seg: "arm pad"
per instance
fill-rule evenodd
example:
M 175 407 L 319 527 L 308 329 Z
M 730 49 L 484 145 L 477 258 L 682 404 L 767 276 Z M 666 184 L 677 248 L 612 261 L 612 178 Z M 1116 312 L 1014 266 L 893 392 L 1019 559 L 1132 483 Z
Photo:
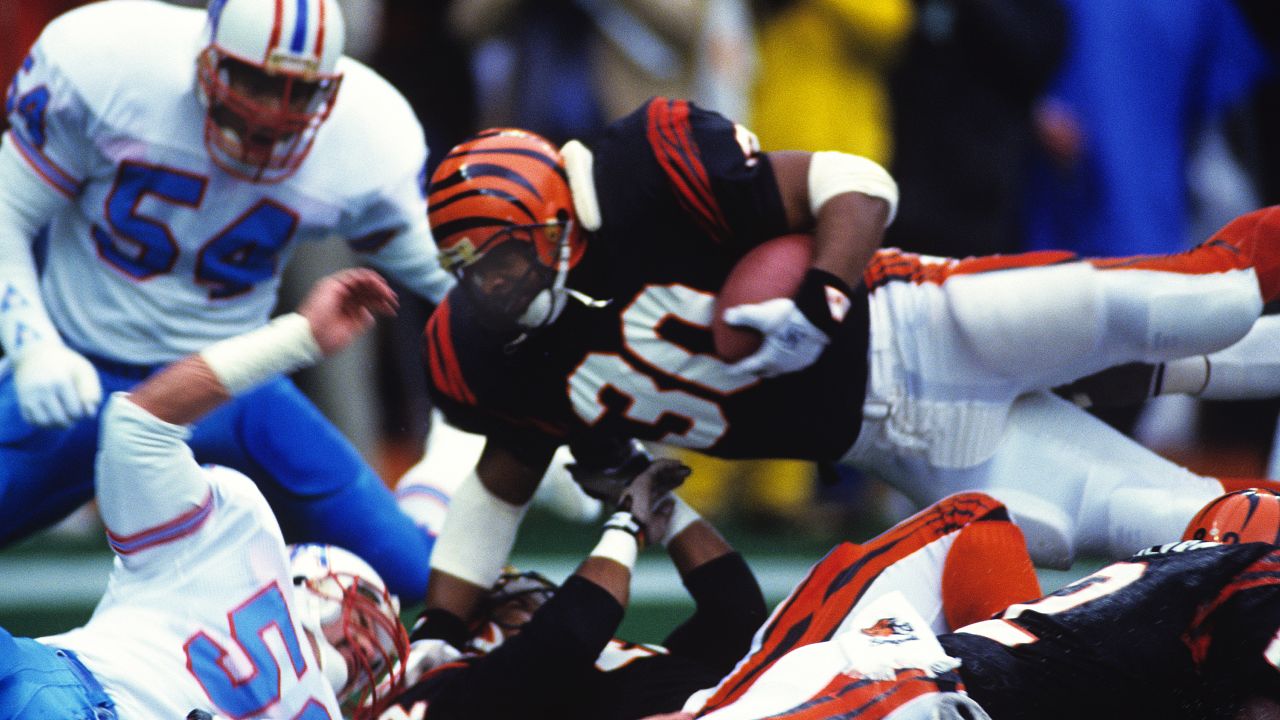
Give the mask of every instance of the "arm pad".
M 449 513 L 431 556 L 431 567 L 483 588 L 490 588 L 499 576 L 513 547 L 517 530 L 528 505 L 512 505 L 495 496 L 484 487 L 476 473 L 472 472 L 461 484 L 451 499 Z
M 822 151 L 811 154 L 808 176 L 808 182 L 811 212 L 816 219 L 823 205 L 834 196 L 849 192 L 856 192 L 885 200 L 889 207 L 886 223 L 886 227 L 891 224 L 896 215 L 898 200 L 898 188 L 894 178 L 881 166 L 868 158 L 835 151 Z

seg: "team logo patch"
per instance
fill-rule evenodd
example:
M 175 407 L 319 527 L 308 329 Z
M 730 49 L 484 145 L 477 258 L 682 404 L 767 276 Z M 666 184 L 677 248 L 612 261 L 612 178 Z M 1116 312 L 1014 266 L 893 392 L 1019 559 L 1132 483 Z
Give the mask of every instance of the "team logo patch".
M 868 636 L 873 644 L 899 644 L 919 639 L 915 632 L 913 627 L 909 622 L 901 621 L 894 617 L 887 617 L 878 620 L 873 624 L 860 630 L 862 634 Z
M 837 323 L 842 322 L 847 314 L 851 306 L 851 302 L 848 296 L 843 292 L 827 284 L 824 288 L 826 299 L 831 316 Z

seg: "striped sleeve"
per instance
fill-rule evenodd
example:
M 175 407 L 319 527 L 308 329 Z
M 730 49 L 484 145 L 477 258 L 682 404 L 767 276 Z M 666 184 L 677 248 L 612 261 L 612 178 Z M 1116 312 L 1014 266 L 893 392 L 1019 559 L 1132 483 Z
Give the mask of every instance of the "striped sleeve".
M 115 393 L 103 411 L 100 447 L 95 473 L 95 484 L 99 506 L 111 546 L 123 557 L 134 555 L 144 550 L 172 543 L 194 534 L 208 521 L 214 511 L 210 482 L 204 471 L 196 462 L 186 442 L 190 435 L 188 428 L 162 421 L 136 405 L 123 393 Z

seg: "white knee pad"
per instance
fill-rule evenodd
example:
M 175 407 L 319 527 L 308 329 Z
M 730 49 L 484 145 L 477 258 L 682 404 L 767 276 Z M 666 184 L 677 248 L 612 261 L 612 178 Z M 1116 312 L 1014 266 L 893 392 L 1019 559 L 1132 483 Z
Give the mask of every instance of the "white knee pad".
M 1206 399 L 1224 400 L 1257 399 L 1280 396 L 1280 315 L 1268 315 L 1258 319 L 1244 338 L 1225 349 L 1208 356 L 1208 381 L 1200 396 Z
M 1106 554 L 1114 558 L 1124 558 L 1146 548 L 1180 540 L 1189 522 L 1204 505 L 1222 493 L 1220 483 L 1206 477 L 1202 485 L 1193 488 L 1182 484 L 1168 487 L 1118 487 L 1111 495 L 1108 511 L 1107 545 Z
M 1080 356 L 1092 351 L 1098 343 L 1103 327 L 1101 320 L 1102 300 L 1096 279 L 1097 271 L 1085 263 L 1070 263 L 1052 266 L 1024 268 L 950 277 L 943 284 L 949 310 L 956 327 L 977 360 L 990 371 L 1005 376 L 1019 376 L 1032 369 L 1060 364 L 1064 358 Z
M 1106 300 L 1106 329 L 1108 346 L 1127 345 L 1124 361 L 1141 360 L 1152 362 L 1213 352 L 1227 347 L 1244 337 L 1258 318 L 1262 305 L 1253 271 L 1242 270 L 1201 275 L 1145 270 L 1109 270 L 1096 273 Z

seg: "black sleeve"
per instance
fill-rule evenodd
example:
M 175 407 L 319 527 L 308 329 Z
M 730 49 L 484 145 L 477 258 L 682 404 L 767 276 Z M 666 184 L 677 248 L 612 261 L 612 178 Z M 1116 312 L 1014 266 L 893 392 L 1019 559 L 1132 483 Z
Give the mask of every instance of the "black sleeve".
M 623 607 L 603 588 L 576 575 L 570 577 L 549 601 L 539 609 L 518 635 L 507 640 L 492 652 L 471 662 L 464 671 L 450 673 L 446 682 L 439 683 L 430 702 L 432 718 L 466 718 L 551 717 L 567 696 L 576 692 L 593 671 L 595 661 L 617 629 L 623 614 Z
M 1213 693 L 1238 701 L 1252 695 L 1260 695 L 1280 702 L 1280 570 L 1265 572 L 1276 576 L 1269 578 L 1260 577 L 1263 573 L 1255 571 L 1242 576 L 1237 581 L 1251 585 L 1235 592 L 1210 613 L 1200 626 L 1194 628 L 1189 641 L 1193 655 L 1197 657 L 1201 676 Z
M 696 602 L 696 610 L 689 619 L 673 631 L 663 643 L 673 655 L 682 655 L 702 662 L 717 670 L 722 675 L 727 674 L 749 650 L 752 637 L 768 616 L 761 588 L 741 555 L 735 552 L 713 560 L 697 568 L 684 579 L 684 584 Z
M 671 190 L 681 214 L 715 244 L 742 252 L 767 239 L 783 234 L 787 228 L 785 214 L 771 164 L 758 150 L 754 135 L 723 116 L 684 100 L 657 97 L 617 124 L 616 141 L 646 147 L 662 183 Z

